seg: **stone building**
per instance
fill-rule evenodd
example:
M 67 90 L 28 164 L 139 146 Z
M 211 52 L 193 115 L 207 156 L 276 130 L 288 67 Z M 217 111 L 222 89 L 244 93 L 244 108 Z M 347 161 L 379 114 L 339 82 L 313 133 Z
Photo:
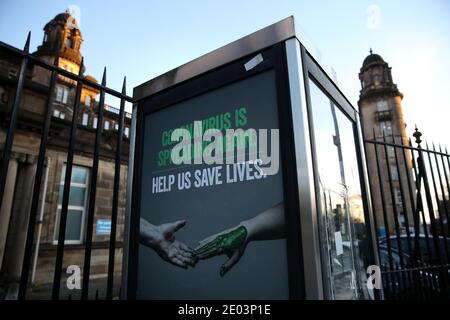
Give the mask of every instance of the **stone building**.
M 89 190 L 96 128 L 103 124 L 104 131 L 101 138 L 100 157 L 93 231 L 93 245 L 91 265 L 91 289 L 99 288 L 101 293 L 106 284 L 109 243 L 109 225 L 111 217 L 116 144 L 118 131 L 119 109 L 105 104 L 105 114 L 103 123 L 99 125 L 97 115 L 99 90 L 83 85 L 79 115 L 67 222 L 63 269 L 63 278 L 68 265 L 78 265 L 83 268 Z M 46 102 L 48 96 L 50 72 L 30 62 L 27 71 L 12 152 L 0 215 L 0 292 L 14 297 L 17 291 L 22 266 L 36 165 L 40 142 Z M 30 297 L 49 298 L 53 279 L 57 242 L 59 212 L 61 207 L 65 168 L 76 87 L 76 82 L 59 74 L 57 82 L 43 178 L 30 274 Z M 59 14 L 45 25 L 43 42 L 32 55 L 49 63 L 53 63 L 58 52 L 60 52 L 59 67 L 75 74 L 79 73 L 82 61 L 81 46 L 83 38 L 75 20 L 68 12 Z M 20 63 L 19 59 L 4 50 L 0 50 L 0 151 L 2 151 L 9 124 L 9 120 Z M 121 262 L 127 166 L 131 115 L 127 113 L 125 119 L 122 153 L 115 272 L 118 285 L 121 269 Z M 86 79 L 96 82 L 94 77 L 87 75 Z M 63 291 L 60 298 L 66 298 Z M 81 74 L 85 74 L 84 66 Z
M 403 118 L 402 103 L 403 94 L 398 89 L 392 78 L 391 68 L 380 55 L 374 53 L 370 49 L 370 54 L 366 57 L 360 70 L 359 77 L 361 84 L 361 89 L 358 104 L 360 112 L 364 139 L 383 141 L 383 139 L 391 143 L 401 144 L 403 140 L 407 145 L 406 125 Z M 406 167 L 404 162 L 403 153 L 397 148 L 387 146 L 387 158 L 383 146 L 378 146 L 380 173 L 383 189 L 380 188 L 380 181 L 377 169 L 375 150 L 373 144 L 366 144 L 366 155 L 374 209 L 380 235 L 385 233 L 385 225 L 381 197 L 382 189 L 386 202 L 387 223 L 391 236 L 395 228 L 395 209 L 397 213 L 400 231 L 405 231 L 408 223 L 411 229 L 413 225 L 411 210 L 411 202 L 406 189 L 402 200 L 400 185 L 402 181 L 403 188 L 407 188 L 407 178 L 411 171 L 412 165 L 409 153 L 406 154 Z M 393 188 L 394 199 L 392 199 L 389 180 L 388 165 L 391 172 L 391 180 Z M 396 152 L 399 165 L 397 168 L 395 156 Z

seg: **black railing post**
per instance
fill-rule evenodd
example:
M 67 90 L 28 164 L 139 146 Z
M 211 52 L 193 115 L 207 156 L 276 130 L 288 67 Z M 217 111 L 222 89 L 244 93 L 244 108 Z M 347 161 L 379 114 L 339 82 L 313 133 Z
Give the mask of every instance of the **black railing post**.
M 450 155 L 447 150 L 447 146 L 445 149 L 446 159 L 447 157 L 447 162 L 449 169 L 450 172 Z M 448 179 L 447 180 L 448 185 L 450 183 Z M 449 191 L 450 193 L 450 189 L 449 187 Z
M 69 144 L 65 174 L 65 178 L 62 205 L 59 218 L 59 229 L 57 249 L 52 295 L 52 300 L 58 300 L 59 298 L 60 287 L 62 270 L 63 258 L 65 243 L 66 226 L 67 220 L 69 200 L 71 182 L 73 162 L 76 139 L 76 134 L 78 122 L 78 113 L 79 109 L 81 92 L 83 83 L 81 79 L 84 67 L 83 60 L 82 59 L 79 71 L 79 78 L 77 82 L 76 92 L 73 110 L 70 133 Z
M 413 255 L 412 245 L 411 247 L 411 241 L 409 221 L 407 209 L 406 204 L 406 200 L 402 178 L 399 161 L 397 153 L 397 148 L 395 145 L 395 138 L 393 134 L 392 137 L 394 144 L 394 150 L 396 169 L 398 179 L 402 205 L 403 213 L 405 220 L 406 227 L 407 245 L 410 257 L 411 256 Z
M 402 137 L 402 144 L 403 146 L 402 151 L 403 157 L 404 167 L 406 174 L 408 190 L 409 198 L 410 198 L 411 210 L 413 219 L 414 227 L 414 251 L 412 257 L 415 265 L 417 265 L 416 257 L 419 257 L 419 260 L 422 260 L 422 255 L 421 251 L 419 238 L 420 230 L 420 217 L 416 211 L 416 206 L 417 204 L 414 196 L 412 183 L 413 183 L 410 170 L 413 168 L 408 168 L 406 153 L 406 145 Z M 413 153 L 413 149 L 411 149 L 411 162 L 414 157 Z M 411 142 L 409 140 L 409 146 L 411 146 Z M 415 273 L 412 274 L 415 275 Z
M 437 153 L 438 155 L 438 153 L 435 148 L 434 144 L 433 143 L 433 148 L 435 160 L 439 182 L 440 187 L 442 195 L 442 199 L 445 216 L 447 223 L 447 231 L 446 233 L 443 227 L 442 228 L 444 238 L 446 234 L 450 235 L 450 224 L 447 222 L 450 222 L 449 211 L 449 209 L 447 205 L 445 189 L 444 188 L 444 184 L 443 184 L 441 171 L 439 167 L 439 163 Z M 447 257 L 447 263 L 450 263 L 448 256 Z M 446 175 L 445 168 L 443 166 L 443 170 Z M 442 218 L 441 219 L 441 223 L 443 223 Z M 449 192 L 447 188 L 447 193 Z M 446 240 L 445 243 L 447 243 Z M 438 198 L 437 201 L 439 200 Z
M 433 183 L 433 187 L 435 195 L 435 199 L 437 204 L 437 208 L 439 219 L 440 229 L 441 227 L 442 232 L 445 232 L 444 227 L 442 215 L 442 210 L 440 206 L 439 205 L 439 197 L 434 173 L 433 166 L 429 149 L 427 144 L 427 151 L 430 168 L 431 175 L 431 179 Z M 444 241 L 444 245 L 447 263 L 450 261 L 449 256 L 448 246 L 446 241 Z M 438 173 L 439 172 L 439 168 L 437 168 Z M 439 240 L 439 234 L 437 234 L 438 238 Z
M 390 240 L 390 233 L 388 220 L 384 190 L 383 177 L 381 171 L 379 158 L 378 151 L 378 147 L 377 143 L 374 143 L 375 157 L 379 182 L 380 190 L 381 202 L 385 232 L 386 242 L 388 253 L 389 270 L 392 270 L 393 268 L 392 250 Z M 386 288 L 386 294 L 388 297 L 392 295 L 395 288 L 391 286 L 392 283 L 390 274 L 388 270 L 386 273 L 388 286 Z M 373 137 L 374 141 L 376 140 L 375 131 L 374 129 L 373 133 Z
M 89 193 L 89 199 L 88 216 L 86 230 L 86 239 L 84 261 L 81 299 L 84 300 L 88 299 L 89 285 L 89 280 L 91 261 L 93 230 L 95 211 L 97 184 L 99 161 L 99 155 L 101 138 L 103 131 L 104 104 L 105 98 L 105 93 L 102 89 L 100 92 L 100 98 L 98 108 L 98 116 L 95 140 L 93 160 Z M 106 85 L 106 66 L 103 71 L 102 82 L 102 87 Z
M 430 226 L 433 237 L 433 242 L 434 244 L 436 257 L 439 265 L 440 265 L 441 275 L 439 283 L 441 288 L 443 291 L 443 296 L 447 296 L 446 287 L 446 274 L 443 267 L 443 261 L 441 255 L 439 244 L 439 239 L 436 228 L 435 214 L 432 201 L 432 197 L 430 187 L 426 170 L 425 161 L 423 153 L 423 150 L 420 145 L 421 140 L 420 139 L 421 134 L 416 127 L 414 135 L 419 142 L 418 145 L 419 154 L 418 163 L 419 169 L 419 173 L 423 179 L 428 210 L 430 221 Z M 433 257 L 430 251 L 430 261 Z
M 53 108 L 55 93 L 55 87 L 57 76 L 57 71 L 52 69 L 49 85 L 49 94 L 47 99 L 40 145 L 33 190 L 32 201 L 29 218 L 27 236 L 24 254 L 21 277 L 18 296 L 19 300 L 25 299 L 28 282 L 29 270 L 31 264 L 31 260 L 34 237 L 35 227 L 39 204 L 39 199 L 41 191 L 41 184 L 45 162 L 45 158 Z M 58 67 L 59 61 L 60 51 L 59 49 L 57 55 L 54 61 L 54 65 Z M 43 198 L 45 199 L 46 195 L 44 193 Z
M 122 149 L 123 133 L 124 120 L 125 112 L 125 101 L 122 97 L 120 104 L 119 119 L 119 129 L 117 135 L 116 151 L 115 160 L 115 170 L 113 192 L 112 215 L 110 242 L 109 252 L 108 271 L 107 285 L 106 300 L 112 300 L 113 290 L 114 270 L 116 243 L 117 217 L 118 217 L 118 203 L 120 183 L 120 173 Z M 126 78 L 124 78 L 122 90 L 122 95 L 126 95 Z
M 404 268 L 404 260 L 400 237 L 400 230 L 398 218 L 397 204 L 395 198 L 394 189 L 392 181 L 392 175 L 390 161 L 388 153 L 388 148 L 386 142 L 386 137 L 383 131 L 383 137 L 385 156 L 386 165 L 387 169 L 388 181 L 389 186 L 392 205 L 393 212 L 394 224 L 395 229 L 398 248 L 401 268 Z M 394 147 L 394 152 L 396 152 L 395 149 Z M 387 240 L 390 242 L 390 239 Z
M 430 219 L 430 227 L 433 239 L 435 249 L 435 253 L 440 263 L 442 264 L 442 261 L 439 249 L 438 237 L 436 227 L 435 214 L 433 205 L 431 192 L 427 175 L 426 170 L 422 148 L 419 145 L 419 156 L 418 160 L 419 172 L 422 178 L 425 190 L 425 194 L 427 205 L 428 211 L 428 215 Z M 430 254 L 431 256 L 431 251 Z
M 444 202 L 447 202 L 447 200 L 450 200 L 450 184 L 446 166 L 445 162 L 444 157 L 448 157 L 450 155 L 446 154 L 444 156 L 441 146 L 439 146 L 440 156 L 443 169 L 444 173 L 445 180 L 447 189 L 447 194 L 444 193 Z M 448 232 L 448 237 L 450 237 L 450 220 L 448 216 L 447 218 L 448 228 L 449 234 Z
M 422 218 L 422 223 L 424 231 L 425 241 L 426 246 L 428 254 L 431 255 L 431 246 L 429 242 L 428 226 L 426 222 L 425 214 L 423 206 L 422 192 L 421 188 L 422 182 L 422 178 L 418 169 L 418 164 L 416 167 L 416 162 L 415 158 L 414 151 L 411 140 L 409 140 L 409 144 L 411 148 L 411 156 L 413 167 L 414 172 L 416 180 L 416 195 L 417 199 L 416 204 L 416 215 L 419 220 L 420 225 L 420 218 Z M 419 139 L 416 138 L 416 142 L 419 146 L 421 141 L 419 135 Z M 420 157 L 418 154 L 418 163 L 420 159 Z M 419 237 L 419 234 L 416 235 Z
M 384 196 L 383 177 L 381 172 L 379 156 L 378 155 L 378 146 L 376 143 L 373 145 L 375 149 L 375 160 L 377 165 L 377 169 L 378 179 L 380 186 L 381 205 L 383 213 L 383 217 L 384 227 L 386 235 L 386 243 L 388 251 L 389 264 L 389 268 L 393 269 L 392 252 L 390 238 L 391 237 L 389 228 L 389 224 L 387 214 L 386 204 L 386 200 Z M 376 139 L 375 135 L 375 131 L 374 129 L 373 136 L 374 141 Z
M 27 38 L 23 51 L 24 55 L 21 63 L 14 97 L 10 114 L 10 121 L 4 145 L 3 150 L 0 167 L 0 208 L 2 206 L 6 180 L 8 172 L 9 162 L 11 155 L 13 143 L 16 127 L 20 106 L 22 100 L 23 88 L 24 83 L 29 59 L 29 50 L 30 44 L 31 32 L 29 32 Z

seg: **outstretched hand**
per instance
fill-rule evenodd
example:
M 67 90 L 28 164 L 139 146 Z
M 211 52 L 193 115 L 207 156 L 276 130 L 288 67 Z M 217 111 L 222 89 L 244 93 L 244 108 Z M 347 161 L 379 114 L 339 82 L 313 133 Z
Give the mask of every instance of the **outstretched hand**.
M 199 242 L 199 246 L 193 252 L 194 256 L 200 259 L 207 259 L 219 255 L 226 254 L 229 259 L 220 267 L 220 275 L 223 276 L 240 260 L 245 250 L 247 243 L 247 229 L 243 225 L 226 230 L 211 236 Z
M 156 226 L 149 223 L 145 220 L 141 219 L 140 233 L 141 235 L 141 243 L 154 249 L 162 259 L 177 266 L 184 268 L 188 266 L 194 266 L 196 262 L 196 259 L 193 255 L 193 250 L 183 243 L 182 243 L 175 239 L 175 233 L 185 225 L 186 221 L 182 220 L 170 223 L 167 223 Z

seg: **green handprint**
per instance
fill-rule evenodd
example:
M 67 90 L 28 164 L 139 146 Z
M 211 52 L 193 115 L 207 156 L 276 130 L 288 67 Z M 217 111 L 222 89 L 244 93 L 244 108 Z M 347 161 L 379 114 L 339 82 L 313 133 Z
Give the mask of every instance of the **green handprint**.
M 243 226 L 241 226 L 227 233 L 217 236 L 212 240 L 207 243 L 194 251 L 194 255 L 200 259 L 206 259 L 218 255 L 225 253 L 226 254 L 230 253 L 231 251 L 239 249 L 244 243 L 247 235 L 247 229 Z
M 232 258 L 232 263 L 223 265 L 220 271 L 220 275 L 223 276 L 232 266 L 238 260 L 242 253 L 244 247 L 246 243 L 247 233 L 247 229 L 243 226 L 239 226 L 239 227 L 228 232 L 218 235 L 214 237 L 209 241 L 202 245 L 193 252 L 194 257 L 201 259 L 207 259 L 218 255 L 225 254 L 231 258 Z

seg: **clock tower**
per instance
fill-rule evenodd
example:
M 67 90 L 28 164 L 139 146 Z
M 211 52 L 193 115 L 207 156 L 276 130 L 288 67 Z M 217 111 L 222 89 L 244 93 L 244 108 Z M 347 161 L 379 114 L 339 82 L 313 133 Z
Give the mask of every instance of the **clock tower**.
M 382 141 L 385 135 L 386 142 L 398 144 L 408 143 L 403 115 L 402 104 L 403 94 L 398 90 L 397 85 L 393 82 L 391 68 L 380 55 L 373 53 L 371 49 L 369 54 L 364 60 L 359 75 L 361 89 L 358 103 L 364 139 Z M 384 146 L 366 142 L 366 155 L 374 209 L 377 218 L 380 235 L 386 232 L 383 226 L 387 223 L 389 230 L 393 232 L 396 222 L 393 217 L 397 211 L 399 225 L 402 230 L 406 229 L 408 224 L 412 226 L 412 218 L 405 219 L 405 210 L 411 213 L 410 202 L 407 192 L 402 193 L 407 199 L 402 198 L 401 185 L 407 186 L 408 173 L 411 177 L 411 160 L 408 152 L 406 152 L 406 165 L 405 167 L 402 149 L 391 146 L 386 147 L 387 155 Z M 386 199 L 387 222 L 384 221 L 381 197 L 382 191 Z M 378 156 L 380 172 L 379 173 L 376 159 L 375 148 L 378 148 Z M 392 184 L 392 193 L 389 185 Z M 397 161 L 400 165 L 397 169 Z M 392 176 L 389 177 L 389 170 Z M 397 160 L 395 156 L 397 152 Z

